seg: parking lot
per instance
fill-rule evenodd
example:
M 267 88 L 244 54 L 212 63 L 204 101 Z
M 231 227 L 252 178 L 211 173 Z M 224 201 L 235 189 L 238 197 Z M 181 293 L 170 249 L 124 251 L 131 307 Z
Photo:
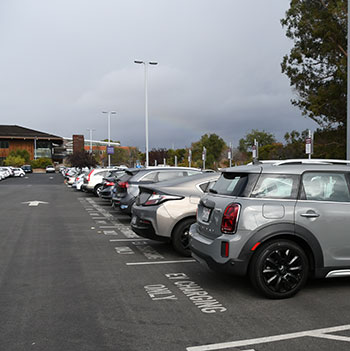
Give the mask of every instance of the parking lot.
M 284 300 L 267 300 L 253 290 L 247 278 L 234 277 L 212 272 L 191 258 L 179 256 L 169 244 L 145 239 L 138 236 L 129 228 L 130 217 L 114 211 L 108 202 L 89 193 L 77 192 L 65 185 L 61 174 L 31 174 L 21 179 L 8 179 L 0 183 L 1 236 L 0 253 L 0 310 L 1 318 L 0 335 L 1 349 L 6 350 L 157 350 L 262 350 L 348 350 L 350 346 L 350 307 L 348 278 L 310 281 L 297 296 Z

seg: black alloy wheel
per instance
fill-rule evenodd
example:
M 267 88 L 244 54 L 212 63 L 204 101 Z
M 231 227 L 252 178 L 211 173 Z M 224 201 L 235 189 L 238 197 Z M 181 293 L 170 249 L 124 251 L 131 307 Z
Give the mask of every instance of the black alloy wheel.
M 189 246 L 189 232 L 190 226 L 196 222 L 196 218 L 190 218 L 185 220 L 184 220 L 178 224 L 176 226 L 173 231 L 172 238 L 172 244 L 175 250 L 182 255 L 187 257 L 191 256 L 191 252 Z
M 302 248 L 294 242 L 286 240 L 276 240 L 262 245 L 253 256 L 249 271 L 250 278 L 255 288 L 268 298 L 279 299 L 288 298 L 296 294 L 302 288 L 306 281 L 308 276 L 309 266 L 308 260 Z

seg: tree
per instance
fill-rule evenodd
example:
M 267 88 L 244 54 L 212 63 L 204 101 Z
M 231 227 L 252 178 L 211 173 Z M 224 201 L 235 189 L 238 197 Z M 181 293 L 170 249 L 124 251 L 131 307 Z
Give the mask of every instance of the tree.
M 308 130 L 305 130 L 300 133 L 294 130 L 289 133 L 287 132 L 284 136 L 286 143 L 283 150 L 283 158 L 286 159 L 301 158 L 305 158 L 305 141 L 308 135 Z
M 244 152 L 250 152 L 254 143 L 255 139 L 258 143 L 260 148 L 266 145 L 269 145 L 277 142 L 274 135 L 270 133 L 263 131 L 265 130 L 261 131 L 254 129 L 250 132 L 250 133 L 246 134 L 245 138 L 240 139 L 239 142 L 239 151 Z
M 96 161 L 93 155 L 85 151 L 80 151 L 72 154 L 67 157 L 67 161 L 71 164 L 71 166 L 80 168 L 87 167 L 96 167 Z
M 282 27 L 286 27 L 286 36 L 294 41 L 294 45 L 289 54 L 284 56 L 281 66 L 283 72 L 289 77 L 291 86 L 293 86 L 298 94 L 298 98 L 291 101 L 293 105 L 298 106 L 303 113 L 318 123 L 321 127 L 336 128 L 344 128 L 346 120 L 347 64 L 347 1 L 343 0 L 291 0 L 290 8 L 286 13 L 286 17 L 281 20 Z
M 133 167 L 137 160 L 140 160 L 140 153 L 137 147 L 128 147 L 124 148 L 120 147 L 114 147 L 114 153 L 111 157 L 111 162 L 115 165 L 126 165 L 129 167 Z
M 222 138 L 215 134 L 206 134 L 201 137 L 200 141 L 193 143 L 191 148 L 192 152 L 193 165 L 198 167 L 202 167 L 202 157 L 203 147 L 205 147 L 207 151 L 206 152 L 206 168 L 216 168 L 221 160 L 223 151 L 228 147 Z

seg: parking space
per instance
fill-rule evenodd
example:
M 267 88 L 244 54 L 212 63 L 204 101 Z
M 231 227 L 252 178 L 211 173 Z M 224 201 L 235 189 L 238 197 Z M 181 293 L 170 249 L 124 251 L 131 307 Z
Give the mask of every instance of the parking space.
M 331 282 L 310 282 L 306 288 L 304 295 L 290 300 L 263 300 L 252 290 L 246 278 L 239 278 L 211 272 L 191 258 L 184 258 L 177 254 L 169 244 L 156 242 L 139 237 L 129 229 L 130 217 L 113 210 L 106 201 L 93 197 L 81 197 L 79 200 L 99 228 L 98 232 L 103 233 L 117 254 L 116 260 L 138 275 L 138 290 L 143 292 L 158 315 L 172 313 L 174 308 L 187 318 L 188 325 L 201 324 L 194 334 L 201 335 L 202 342 L 189 342 L 181 348 L 190 351 L 215 350 L 278 350 L 282 349 L 291 350 L 299 349 L 324 350 L 334 347 L 340 350 L 347 350 L 350 339 L 343 333 L 349 332 L 350 328 L 347 324 L 330 328 L 303 330 L 302 325 L 308 326 L 310 315 L 319 314 L 323 316 L 322 312 L 330 296 L 318 297 L 315 302 L 316 310 L 306 309 L 304 318 L 301 311 L 295 312 L 313 300 L 313 295 L 326 285 L 333 287 L 332 293 L 339 294 L 344 303 L 348 287 Z M 284 334 L 270 334 L 275 330 L 284 330 Z M 236 338 L 240 335 L 245 335 L 249 331 L 247 338 Z M 208 326 L 213 335 L 209 336 L 206 330 Z M 325 319 L 319 325 L 329 325 Z M 215 324 L 219 330 L 212 328 Z M 331 305 L 326 308 L 332 310 Z M 220 340 L 220 333 L 224 336 Z M 222 332 L 217 332 L 222 328 Z

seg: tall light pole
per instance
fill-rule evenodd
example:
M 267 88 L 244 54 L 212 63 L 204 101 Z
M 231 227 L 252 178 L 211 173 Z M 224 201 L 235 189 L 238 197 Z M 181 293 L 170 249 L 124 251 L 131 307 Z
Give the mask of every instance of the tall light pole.
M 90 154 L 92 154 L 92 132 L 96 130 L 95 129 L 87 128 L 87 129 L 90 133 Z
M 116 112 L 114 111 L 102 111 L 102 113 L 107 114 L 108 118 L 108 148 L 109 150 L 110 142 L 110 120 L 111 114 L 116 114 Z M 109 152 L 107 152 L 108 156 L 108 166 L 109 168 L 111 164 L 110 160 L 110 156 Z
M 156 65 L 159 63 L 154 61 L 150 61 L 146 62 L 146 61 L 135 60 L 134 63 L 139 64 L 143 64 L 144 66 L 144 76 L 145 76 L 144 80 L 145 100 L 145 125 L 146 151 L 145 149 L 146 157 L 146 162 L 145 166 L 148 167 L 149 165 L 149 148 L 148 127 L 148 65 Z
M 350 0 L 348 0 L 348 25 L 347 46 L 347 117 L 346 138 L 346 159 L 350 161 L 350 55 L 349 57 L 350 49 Z

